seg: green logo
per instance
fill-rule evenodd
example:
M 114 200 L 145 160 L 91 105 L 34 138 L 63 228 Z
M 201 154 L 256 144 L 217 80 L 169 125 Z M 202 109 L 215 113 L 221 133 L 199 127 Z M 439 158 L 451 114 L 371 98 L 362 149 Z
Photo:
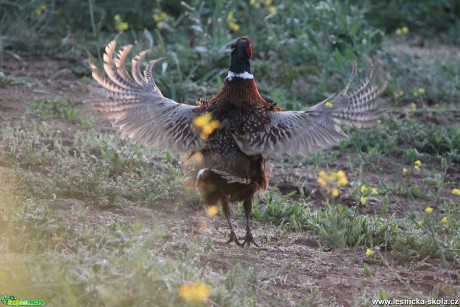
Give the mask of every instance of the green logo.
M 4 304 L 10 306 L 44 306 L 45 304 L 44 300 L 21 300 L 17 299 L 14 295 L 10 294 L 2 294 L 0 297 L 0 301 Z
M 16 300 L 16 296 L 15 298 L 12 294 L 3 294 L 2 296 L 1 294 L 0 300 L 2 303 L 6 305 L 7 304 L 9 300 Z

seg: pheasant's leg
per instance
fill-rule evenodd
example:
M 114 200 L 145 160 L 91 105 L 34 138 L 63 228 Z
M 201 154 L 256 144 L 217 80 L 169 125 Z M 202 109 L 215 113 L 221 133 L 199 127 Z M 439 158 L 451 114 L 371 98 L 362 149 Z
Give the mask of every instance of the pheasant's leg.
M 246 243 L 249 247 L 252 242 L 256 247 L 260 247 L 259 246 L 255 241 L 252 235 L 250 228 L 250 215 L 252 208 L 252 201 L 253 200 L 249 199 L 243 202 L 245 212 L 246 220 L 246 234 L 244 242 L 242 243 L 243 247 Z
M 230 231 L 230 237 L 228 241 L 226 243 L 228 244 L 232 242 L 235 242 L 238 246 L 242 246 L 243 245 L 239 242 L 234 230 L 231 220 L 230 215 L 230 208 L 229 203 L 227 199 L 221 199 L 221 201 L 226 219 L 227 219 L 231 233 Z

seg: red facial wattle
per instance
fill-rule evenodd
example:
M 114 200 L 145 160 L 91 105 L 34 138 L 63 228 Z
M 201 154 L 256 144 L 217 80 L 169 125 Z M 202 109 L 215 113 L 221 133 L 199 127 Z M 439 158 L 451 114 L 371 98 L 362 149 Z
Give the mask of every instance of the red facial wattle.
M 251 46 L 251 42 L 249 38 L 247 38 L 247 50 L 249 54 L 250 58 L 252 58 L 253 54 L 253 52 Z

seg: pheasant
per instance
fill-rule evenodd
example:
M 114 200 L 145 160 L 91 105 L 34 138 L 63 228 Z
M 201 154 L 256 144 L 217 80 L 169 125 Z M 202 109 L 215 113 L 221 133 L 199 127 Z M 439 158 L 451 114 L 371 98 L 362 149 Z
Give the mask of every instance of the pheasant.
M 180 103 L 164 97 L 154 81 L 151 70 L 157 60 L 149 61 L 142 75 L 139 65 L 148 52 L 144 51 L 132 59 L 132 78 L 124 65 L 133 45 L 124 46 L 115 57 L 116 42 L 112 41 L 107 45 L 104 56 L 104 70 L 108 77 L 104 76 L 90 59 L 93 78 L 108 91 L 109 100 L 93 102 L 93 107 L 111 118 L 124 136 L 147 145 L 154 145 L 158 148 L 190 153 L 191 158 L 198 157 L 192 179 L 207 206 L 214 206 L 220 202 L 230 230 L 229 243 L 233 242 L 241 246 L 253 244 L 258 246 L 251 232 L 250 217 L 254 197 L 266 189 L 269 181 L 266 165 L 267 159 L 293 155 L 306 155 L 333 145 L 347 137 L 341 130 L 341 125 L 351 125 L 359 127 L 368 127 L 375 124 L 383 111 L 374 100 L 386 89 L 388 78 L 379 60 L 377 70 L 369 59 L 367 77 L 352 91 L 348 90 L 356 74 L 356 63 L 352 67 L 351 77 L 341 92 L 309 108 L 299 111 L 284 111 L 274 103 L 262 98 L 251 70 L 250 61 L 253 55 L 250 38 L 240 37 L 231 46 L 231 58 L 229 71 L 221 88 L 213 98 L 207 100 L 199 99 L 195 105 Z M 246 220 L 246 234 L 242 243 L 237 237 L 230 217 L 230 206 L 231 202 L 243 202 Z

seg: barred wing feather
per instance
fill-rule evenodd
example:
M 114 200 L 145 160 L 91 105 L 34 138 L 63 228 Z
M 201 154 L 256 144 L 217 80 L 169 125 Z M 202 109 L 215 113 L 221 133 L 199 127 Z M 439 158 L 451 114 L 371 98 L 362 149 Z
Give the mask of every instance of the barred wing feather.
M 349 88 L 356 74 L 356 64 L 353 65 L 352 75 L 348 83 L 342 92 L 314 106 L 301 111 L 269 111 L 269 119 L 262 132 L 252 132 L 248 131 L 243 134 L 232 134 L 241 151 L 249 155 L 261 155 L 268 158 L 297 155 L 306 155 L 328 147 L 348 137 L 341 130 L 342 125 L 362 127 L 369 127 L 375 125 L 379 117 L 385 110 L 377 105 L 374 99 L 385 90 L 388 82 L 388 76 L 383 70 L 379 59 L 377 71 L 369 59 L 367 76 L 363 82 L 349 93 Z
M 151 61 L 147 66 L 142 74 L 140 70 L 140 63 L 146 55 L 147 51 L 142 52 L 132 59 L 132 78 L 128 73 L 124 63 L 132 47 L 131 44 L 122 48 L 115 59 L 115 52 L 116 42 L 113 41 L 107 45 L 104 56 L 104 70 L 108 77 L 104 76 L 93 62 L 89 59 L 93 77 L 97 82 L 107 90 L 109 100 L 93 102 L 93 107 L 102 112 L 108 117 L 114 120 L 114 124 L 120 129 L 122 136 L 131 138 L 146 145 L 155 145 L 161 149 L 167 149 L 179 151 L 189 151 L 198 149 L 201 145 L 201 140 L 195 132 L 193 125 L 193 119 L 198 114 L 194 112 L 195 107 L 185 104 L 178 103 L 163 96 L 153 80 L 151 70 L 156 60 Z

